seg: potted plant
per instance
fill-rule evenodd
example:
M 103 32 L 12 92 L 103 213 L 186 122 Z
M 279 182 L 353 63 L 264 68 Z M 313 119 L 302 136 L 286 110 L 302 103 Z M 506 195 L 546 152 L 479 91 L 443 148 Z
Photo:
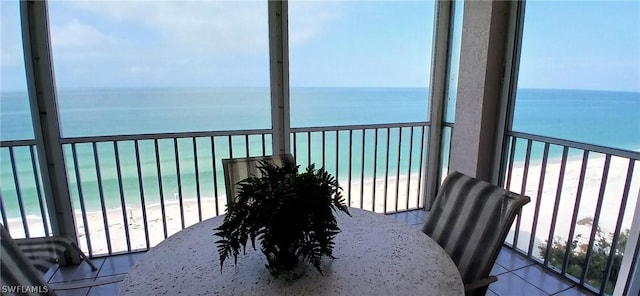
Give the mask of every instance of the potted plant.
M 266 266 L 275 277 L 297 265 L 299 259 L 310 263 L 321 273 L 321 260 L 324 255 L 333 258 L 332 253 L 334 244 L 333 239 L 340 231 L 333 212 L 339 210 L 349 215 L 348 209 L 341 194 L 341 188 L 336 179 L 322 168 L 316 170 L 314 165 L 310 165 L 305 172 L 299 173 L 296 164 L 286 163 L 281 167 L 276 166 L 269 162 L 263 161 L 258 164 L 262 177 L 250 177 L 239 182 L 239 192 L 235 202 L 228 205 L 227 213 L 222 224 L 214 234 L 223 238 L 217 241 L 221 268 L 227 258 L 233 257 L 236 264 L 240 250 L 245 250 L 247 241 L 251 241 L 251 246 L 256 250 L 256 238 L 260 244 L 260 248 L 268 260 Z

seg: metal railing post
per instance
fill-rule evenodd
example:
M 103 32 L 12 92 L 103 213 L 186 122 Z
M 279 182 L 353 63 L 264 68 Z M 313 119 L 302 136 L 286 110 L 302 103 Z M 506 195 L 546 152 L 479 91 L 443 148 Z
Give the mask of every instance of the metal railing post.
M 77 241 L 75 221 L 70 197 L 62 145 L 60 141 L 61 136 L 51 52 L 48 23 L 47 2 L 30 0 L 20 2 L 22 22 L 23 42 L 28 91 L 35 137 L 37 147 L 44 190 L 53 234 L 65 236 Z M 79 263 L 79 257 L 69 253 L 67 261 L 75 264 Z

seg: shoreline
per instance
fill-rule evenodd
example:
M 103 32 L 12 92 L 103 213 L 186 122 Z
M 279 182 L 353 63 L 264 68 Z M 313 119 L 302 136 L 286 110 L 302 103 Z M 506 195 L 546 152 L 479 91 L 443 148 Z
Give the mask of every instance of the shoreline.
M 164 206 L 165 218 L 162 217 L 162 205 L 157 201 L 144 207 L 127 204 L 124 216 L 122 208 L 113 208 L 106 211 L 106 229 L 101 209 L 86 212 L 87 225 L 84 225 L 81 213 L 77 210 L 75 214 L 80 247 L 86 251 L 89 247 L 85 238 L 87 226 L 91 240 L 91 254 L 108 254 L 107 239 L 107 228 L 112 247 L 111 252 L 127 251 L 127 237 L 124 230 L 129 229 L 129 244 L 132 250 L 147 247 L 147 235 L 150 248 L 165 239 L 165 229 L 168 236 L 182 229 L 183 223 L 187 227 L 202 220 L 216 216 L 216 199 L 212 196 L 203 196 L 200 200 L 201 206 L 199 210 L 197 198 L 182 198 L 183 207 L 181 211 L 179 200 L 165 199 Z M 389 198 L 385 203 L 384 197 L 385 176 L 377 176 L 374 188 L 374 178 L 365 178 L 364 183 L 358 178 L 352 178 L 351 186 L 341 182 L 343 189 L 342 193 L 345 202 L 351 194 L 350 206 L 372 210 L 376 212 L 395 211 L 396 207 L 400 211 L 423 207 L 418 190 L 419 182 L 417 173 L 409 175 L 401 174 L 399 180 L 395 176 L 388 176 L 386 185 Z M 591 229 L 589 219 L 593 220 L 598 198 L 605 157 L 597 158 L 590 158 L 585 175 L 579 210 L 576 217 L 577 224 L 574 235 L 581 235 L 581 239 L 588 239 Z M 626 174 L 628 161 L 612 158 L 602 204 L 599 226 L 606 235 L 615 229 L 617 215 L 606 213 L 616 213 L 619 207 Z M 549 233 L 557 190 L 560 162 L 548 162 L 545 174 L 546 185 L 542 190 L 534 244 L 534 248 L 544 245 Z M 577 187 L 581 166 L 581 160 L 568 160 L 560 198 L 556 223 L 555 236 L 566 240 L 576 198 Z M 523 208 L 518 246 L 529 247 L 529 233 L 532 228 L 533 217 L 537 204 L 538 186 L 541 164 L 529 165 L 529 178 L 524 192 L 532 201 Z M 44 236 L 41 216 L 29 215 L 27 219 L 31 237 Z M 509 189 L 517 193 L 521 191 L 523 167 L 514 164 Z M 640 174 L 635 174 L 625 209 L 633 210 L 637 201 L 633 196 L 640 184 Z M 14 230 L 14 237 L 19 238 L 22 231 L 22 217 L 8 219 L 10 229 Z M 218 214 L 225 214 L 226 196 L 219 194 L 217 200 Z M 627 213 L 622 221 L 622 231 L 630 226 L 632 213 Z M 145 232 L 145 222 L 143 218 L 143 208 L 146 215 L 146 223 L 149 231 Z M 513 238 L 513 229 L 507 239 Z M 410 197 L 407 202 L 407 187 Z M 393 197 L 398 191 L 398 198 Z M 410 184 L 406 183 L 410 176 Z
M 554 241 L 559 239 L 566 244 L 572 221 L 575 215 L 574 235 L 573 239 L 583 242 L 588 242 L 596 214 L 596 209 L 600 206 L 600 215 L 596 225 L 609 240 L 609 234 L 614 232 L 618 218 L 618 214 L 621 204 L 629 160 L 612 156 L 606 183 L 601 182 L 605 159 L 603 155 L 602 157 L 589 157 L 583 181 L 582 188 L 578 199 L 578 188 L 582 164 L 581 159 L 577 160 L 567 161 L 560 193 L 558 193 L 558 183 L 560 172 L 560 162 L 548 163 L 544 174 L 545 186 L 539 190 L 538 184 L 541 173 L 541 164 L 530 165 L 524 193 L 532 199 L 523 209 L 521 217 L 521 232 L 517 244 L 526 250 L 530 246 L 529 238 L 533 225 L 534 214 L 538 205 L 538 196 L 540 190 L 540 197 L 537 222 L 535 230 L 534 250 L 546 245 L 545 241 L 549 240 L 549 230 L 555 221 Z M 634 209 L 637 201 L 635 197 L 640 187 L 640 170 L 636 165 L 631 181 L 629 193 L 621 222 L 621 231 L 630 228 Z M 514 167 L 509 189 L 517 193 L 521 193 L 524 166 Z M 506 239 L 513 241 L 513 227 Z M 578 202 L 579 206 L 574 213 L 574 207 Z M 557 200 L 558 208 L 553 208 Z M 554 211 L 558 211 L 554 221 Z M 604 184 L 604 190 L 601 190 L 601 184 Z M 601 196 L 603 202 L 598 202 Z

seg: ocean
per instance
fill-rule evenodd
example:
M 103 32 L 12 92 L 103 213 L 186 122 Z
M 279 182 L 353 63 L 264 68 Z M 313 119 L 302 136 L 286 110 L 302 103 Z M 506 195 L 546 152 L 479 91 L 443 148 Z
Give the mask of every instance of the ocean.
M 108 89 L 60 90 L 58 95 L 62 135 L 67 138 L 95 136 L 224 130 L 265 129 L 271 128 L 269 88 L 211 88 L 179 89 L 165 88 L 161 89 Z M 603 91 L 518 89 L 513 130 L 629 150 L 638 150 L 640 146 L 640 93 Z M 331 88 L 309 87 L 291 89 L 291 127 L 306 127 L 428 121 L 428 88 Z M 376 175 L 373 165 L 374 130 L 368 130 L 363 137 L 361 131 L 325 134 L 326 155 L 340 155 L 337 171 L 334 157 L 326 160 L 326 169 L 337 174 L 343 184 L 351 176 L 352 180 L 384 178 L 386 155 L 390 154 L 389 171 L 390 176 L 414 174 L 420 171 L 420 148 L 427 131 L 405 128 L 401 130 L 379 130 Z M 158 156 L 160 160 L 164 200 L 193 198 L 198 195 L 206 197 L 215 196 L 211 138 L 194 139 L 188 139 L 158 141 Z M 120 207 L 120 186 L 113 142 L 96 144 L 101 184 L 99 184 L 92 144 L 78 144 L 75 148 L 83 199 L 89 211 L 100 209 L 100 185 L 103 191 L 107 209 Z M 0 151 L 0 187 L 4 211 L 9 219 L 20 216 L 16 187 L 20 189 L 27 215 L 39 216 L 38 195 L 29 149 L 19 147 L 13 151 L 19 183 L 15 185 L 9 150 L 3 147 Z M 2 92 L 0 98 L 0 141 L 33 139 L 28 100 L 25 93 Z M 117 144 L 124 198 L 127 203 L 140 204 L 140 192 L 134 142 L 128 141 Z M 139 141 L 140 165 L 144 194 L 147 203 L 159 202 L 159 191 L 155 143 L 151 140 Z M 314 133 L 309 140 L 304 133 L 296 137 L 297 160 L 303 167 L 310 163 L 322 162 L 321 133 Z M 218 196 L 225 194 L 220 159 L 229 157 L 229 140 L 215 137 L 217 184 Z M 79 191 L 71 145 L 64 145 L 68 176 L 75 207 L 79 208 Z M 245 137 L 232 137 L 232 148 L 235 157 L 245 156 Z M 262 140 L 260 136 L 250 136 L 250 155 L 262 154 Z M 271 137 L 266 136 L 266 153 L 270 153 Z M 176 164 L 176 145 L 178 149 L 180 189 Z M 312 151 L 310 160 L 306 152 L 309 141 Z M 351 156 L 348 149 L 350 135 L 353 140 Z M 347 161 L 350 157 L 354 161 L 351 168 Z M 387 136 L 392 144 L 387 150 Z M 336 139 L 341 146 L 336 149 Z

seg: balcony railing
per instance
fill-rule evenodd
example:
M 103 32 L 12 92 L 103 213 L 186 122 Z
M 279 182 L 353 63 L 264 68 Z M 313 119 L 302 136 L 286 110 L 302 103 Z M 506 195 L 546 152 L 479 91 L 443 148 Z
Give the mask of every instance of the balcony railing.
M 568 278 L 597 293 L 610 295 L 615 285 L 631 223 L 640 185 L 640 153 L 515 132 L 510 132 L 508 160 L 504 183 L 506 188 L 531 197 L 532 203 L 526 206 L 514 225 L 507 241 L 513 248 L 552 271 Z
M 205 219 L 222 214 L 226 206 L 225 189 L 221 162 L 222 158 L 253 156 L 271 154 L 271 130 L 244 130 L 234 131 L 70 138 L 62 139 L 67 167 L 67 178 L 75 211 L 79 246 L 93 257 L 148 249 L 178 231 Z M 291 129 L 291 150 L 302 168 L 312 163 L 324 167 L 338 178 L 344 189 L 348 203 L 352 206 L 385 213 L 419 208 L 423 206 L 420 190 L 422 185 L 425 148 L 428 129 L 428 123 L 408 123 Z M 51 235 L 33 141 L 2 142 L 0 158 L 11 160 L 2 162 L 2 195 L 0 199 L 0 208 L 3 221 L 14 237 L 34 237 Z
M 43 194 L 39 168 L 37 164 L 37 153 L 34 139 L 24 141 L 12 141 L 0 142 L 0 213 L 4 225 L 17 237 L 38 237 L 50 234 L 50 228 L 46 204 Z
M 375 125 L 298 128 L 291 129 L 291 150 L 298 164 L 304 167 L 311 163 L 321 165 L 338 178 L 343 187 L 348 205 L 382 213 L 404 211 L 424 207 L 421 193 L 422 181 L 424 174 L 426 144 L 428 136 L 428 123 L 405 123 L 403 124 L 379 124 Z
M 213 132 L 74 138 L 62 138 L 70 190 L 75 210 L 79 245 L 93 257 L 148 249 L 175 232 L 205 219 L 223 214 L 226 204 L 221 158 L 272 154 L 270 129 Z M 515 132 L 509 132 L 504 184 L 507 189 L 529 195 L 532 200 L 515 222 L 506 243 L 515 250 L 555 272 L 601 294 L 609 293 L 615 283 L 640 185 L 640 153 Z M 313 164 L 324 167 L 338 178 L 350 206 L 386 213 L 423 208 L 422 191 L 429 123 L 406 123 L 353 126 L 291 128 L 291 151 L 301 167 Z M 0 214 L 14 237 L 35 237 L 49 235 L 50 229 L 38 166 L 35 141 L 7 141 L 0 144 L 1 183 Z

